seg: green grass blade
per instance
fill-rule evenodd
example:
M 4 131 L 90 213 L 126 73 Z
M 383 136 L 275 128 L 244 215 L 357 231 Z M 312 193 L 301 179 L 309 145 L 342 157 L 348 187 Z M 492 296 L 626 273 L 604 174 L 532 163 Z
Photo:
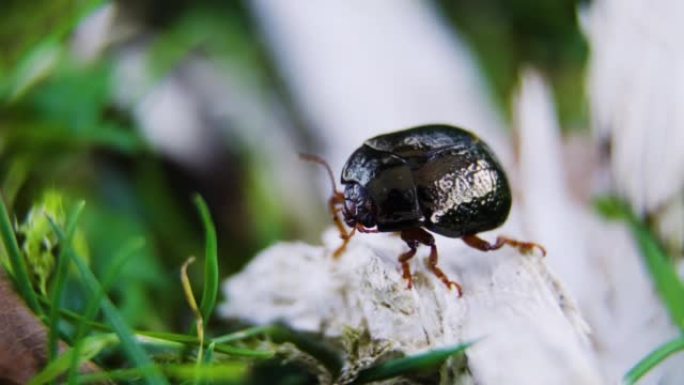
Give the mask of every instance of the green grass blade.
M 228 345 L 216 344 L 213 351 L 220 353 L 236 357 L 242 357 L 256 359 L 269 359 L 274 357 L 275 353 L 273 350 L 256 350 L 236 347 Z
M 216 343 L 211 342 L 206 350 L 202 361 L 202 365 L 206 367 L 210 366 L 213 361 L 214 351 Z M 199 385 L 206 385 L 210 383 L 207 378 L 202 378 L 200 372 L 196 372 L 195 382 Z
M 136 332 L 136 336 L 138 340 L 147 343 L 158 345 L 166 345 L 171 346 L 175 345 L 187 347 L 188 346 L 199 346 L 199 339 L 191 336 L 169 333 L 143 332 Z M 271 359 L 276 353 L 272 350 L 255 350 L 235 347 L 228 345 L 216 344 L 212 342 L 207 342 L 206 350 L 211 347 L 212 351 L 223 354 L 236 358 L 263 359 Z M 206 355 L 203 360 L 206 361 Z
M 39 304 L 38 298 L 32 287 L 26 264 L 17 242 L 11 223 L 8 212 L 3 199 L 0 198 L 0 231 L 5 249 L 10 259 L 11 273 L 15 286 L 31 310 L 36 314 L 40 316 L 44 316 L 43 311 Z
M 632 229 L 640 249 L 655 285 L 675 325 L 682 331 L 684 331 L 684 286 L 681 281 L 670 258 L 665 253 L 650 231 L 641 222 L 632 222 Z
M 597 201 L 597 208 L 606 217 L 625 220 L 629 225 L 654 284 L 675 325 L 684 332 L 684 285 L 680 279 L 671 258 L 664 251 L 655 237 L 643 222 L 639 220 L 628 205 L 624 202 L 615 198 L 607 198 Z
M 684 350 L 684 337 L 680 337 L 676 339 L 660 346 L 644 358 L 628 371 L 624 377 L 623 382 L 629 385 L 634 384 L 652 369 L 673 354 Z
M 74 324 L 81 322 L 87 323 L 89 327 L 102 332 L 112 332 L 111 327 L 102 323 L 94 321 L 88 321 L 82 316 L 72 311 L 64 309 L 59 309 L 60 316 L 64 319 Z M 40 300 L 44 305 L 48 306 L 51 304 L 45 299 Z
M 177 365 L 166 365 L 158 367 L 165 375 L 178 381 L 190 381 L 196 378 L 206 381 L 216 381 L 222 384 L 235 384 L 244 383 L 244 378 L 248 370 L 248 363 L 240 362 L 226 362 L 224 363 L 197 367 L 193 364 Z M 138 379 L 152 368 L 136 368 L 134 369 L 123 369 L 83 375 L 79 379 L 79 383 L 86 383 L 101 382 L 105 380 L 124 381 L 129 381 Z
M 147 368 L 141 372 L 147 383 L 152 384 L 169 384 L 160 373 L 153 365 L 153 362 L 143 349 L 136 342 L 133 333 L 107 295 L 103 295 L 100 302 L 100 305 L 105 317 L 114 331 L 119 337 L 123 350 L 132 362 L 138 368 Z M 77 255 L 72 249 L 68 249 L 66 254 L 77 267 L 80 273 L 84 284 L 92 296 L 104 291 L 92 272 L 80 256 Z M 50 222 L 61 243 L 64 244 L 66 239 L 64 232 L 52 221 Z
M 68 268 L 68 261 L 66 255 L 66 250 L 70 248 L 73 236 L 78 220 L 85 205 L 85 201 L 79 201 L 67 218 L 66 231 L 66 243 L 61 244 L 61 248 L 58 258 L 51 299 L 51 306 L 49 310 L 48 319 L 49 336 L 48 339 L 48 361 L 52 361 L 57 354 L 57 344 L 59 331 L 58 329 L 59 315 Z
M 216 345 L 216 343 L 214 342 L 210 342 L 205 352 L 204 361 L 205 364 L 210 364 L 213 362 L 214 358 L 214 353 Z
M 255 350 L 235 347 L 230 345 L 222 344 L 216 344 L 214 351 L 234 357 L 240 357 L 256 359 L 271 359 L 276 353 L 271 350 Z M 139 339 L 141 337 L 146 337 L 180 343 L 187 345 L 196 346 L 199 344 L 199 340 L 196 336 L 166 332 L 146 331 L 134 331 L 134 335 Z M 110 326 L 94 321 L 85 319 L 83 316 L 67 310 L 61 309 L 60 312 L 63 318 L 75 323 L 82 322 L 87 324 L 89 328 L 95 329 L 102 332 L 112 332 L 113 330 Z
M 199 340 L 199 344 L 197 350 L 196 365 L 200 367 L 203 363 L 204 344 L 205 342 L 204 335 L 204 323 L 202 315 L 197 305 L 189 278 L 187 274 L 187 270 L 190 264 L 191 264 L 195 261 L 195 257 L 189 257 L 183 264 L 180 270 L 180 274 L 181 282 L 186 299 L 187 302 L 195 317 L 196 330 L 195 330 Z M 193 381 L 194 385 L 198 384 L 202 381 L 198 378 Z
M 409 374 L 418 371 L 432 368 L 440 364 L 453 355 L 463 353 L 473 343 L 465 343 L 453 347 L 434 350 L 421 354 L 397 359 L 377 365 L 361 371 L 353 384 L 360 384 L 392 378 L 397 376 Z
M 268 334 L 275 327 L 271 326 L 256 326 L 228 334 L 218 337 L 212 339 L 212 341 L 218 344 L 233 342 L 242 340 L 250 338 L 259 335 Z
M 45 368 L 31 379 L 28 385 L 41 385 L 55 380 L 65 372 L 69 367 L 71 361 L 76 360 L 80 365 L 90 360 L 98 354 L 104 349 L 118 343 L 118 339 L 116 335 L 112 334 L 107 334 L 86 338 L 83 342 L 83 349 L 79 352 L 74 349 L 70 349 L 53 361 L 48 364 Z
M 106 295 L 106 293 L 117 277 L 125 264 L 133 256 L 135 251 L 143 247 L 144 243 L 144 239 L 134 239 L 123 247 L 119 253 L 115 256 L 110 264 L 107 272 L 102 281 L 101 288 L 88 302 L 85 308 L 84 316 L 79 320 L 74 340 L 75 342 L 73 348 L 75 352 L 69 368 L 68 377 L 68 384 L 75 384 L 77 372 L 79 365 L 77 358 L 82 347 L 81 342 L 84 337 L 89 333 L 91 327 L 88 321 L 92 321 L 97 314 L 102 297 Z
M 203 322 L 205 327 L 213 312 L 215 305 L 219 288 L 219 273 L 217 249 L 217 239 L 215 227 L 213 222 L 207 205 L 200 195 L 194 195 L 194 202 L 198 210 L 204 226 L 205 236 L 204 285 L 202 297 L 200 303 L 200 310 L 203 317 Z

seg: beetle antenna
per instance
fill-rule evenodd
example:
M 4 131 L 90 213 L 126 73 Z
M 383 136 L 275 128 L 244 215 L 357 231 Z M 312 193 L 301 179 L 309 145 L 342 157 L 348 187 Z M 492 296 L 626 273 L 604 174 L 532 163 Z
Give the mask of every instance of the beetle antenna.
M 316 163 L 325 167 L 329 176 L 334 194 L 338 192 L 335 181 L 334 175 L 331 168 L 327 162 L 322 158 L 316 155 L 300 153 L 299 154 L 300 159 L 311 162 Z

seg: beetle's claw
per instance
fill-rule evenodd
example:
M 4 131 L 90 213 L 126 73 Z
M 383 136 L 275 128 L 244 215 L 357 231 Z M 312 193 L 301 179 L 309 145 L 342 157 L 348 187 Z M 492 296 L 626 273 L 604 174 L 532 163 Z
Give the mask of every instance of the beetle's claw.
M 339 259 L 346 249 L 346 242 L 343 243 L 343 244 L 336 249 L 335 250 L 333 253 L 333 258 L 337 260 L 338 259 Z
M 406 289 L 411 290 L 413 287 L 413 280 L 412 276 L 407 276 L 409 277 L 404 277 L 407 283 Z
M 462 297 L 463 293 L 462 286 L 459 284 L 453 281 L 448 281 L 447 288 L 451 291 L 457 290 L 456 291 L 459 298 Z
M 546 249 L 542 246 L 536 243 L 529 242 L 525 242 L 520 244 L 518 248 L 521 253 L 526 254 L 532 254 L 536 248 L 541 253 L 542 257 L 546 257 Z

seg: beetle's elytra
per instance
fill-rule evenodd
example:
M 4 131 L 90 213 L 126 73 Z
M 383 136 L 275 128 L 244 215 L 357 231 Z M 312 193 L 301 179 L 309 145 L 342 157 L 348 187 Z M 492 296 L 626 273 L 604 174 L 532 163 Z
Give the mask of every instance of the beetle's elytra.
M 462 239 L 468 245 L 484 251 L 497 249 L 508 243 L 526 253 L 537 247 L 545 254 L 545 250 L 537 244 L 498 237 L 495 243 L 491 244 L 477 237 L 477 233 L 497 228 L 505 222 L 511 207 L 511 192 L 504 170 L 490 148 L 480 139 L 468 131 L 448 125 L 425 125 L 374 137 L 368 140 L 349 157 L 340 176 L 345 192 L 336 191 L 328 203 L 344 243 L 335 252 L 336 257 L 342 254 L 353 232 L 399 232 L 410 249 L 399 257 L 408 287 L 412 288 L 412 278 L 408 262 L 415 254 L 418 244 L 424 244 L 431 247 L 429 266 L 432 272 L 449 287 L 455 287 L 460 295 L 462 291 L 459 284 L 450 280 L 437 265 L 437 252 L 433 236 L 425 230 L 449 237 Z M 337 214 L 340 206 L 345 223 L 353 230 L 349 233 Z M 308 159 L 327 165 L 319 157 L 303 156 Z

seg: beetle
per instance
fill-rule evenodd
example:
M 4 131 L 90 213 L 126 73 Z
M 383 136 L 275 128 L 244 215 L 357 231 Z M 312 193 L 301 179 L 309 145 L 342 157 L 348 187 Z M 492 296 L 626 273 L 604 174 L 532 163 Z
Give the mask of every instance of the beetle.
M 494 229 L 502 225 L 508 217 L 512 202 L 510 187 L 504 170 L 489 146 L 473 134 L 461 128 L 440 124 L 432 124 L 415 127 L 374 137 L 364 142 L 347 160 L 340 175 L 344 192 L 337 190 L 331 169 L 323 159 L 312 155 L 301 155 L 304 159 L 325 165 L 331 179 L 334 192 L 328 203 L 335 224 L 343 241 L 333 255 L 339 257 L 356 231 L 363 232 L 398 232 L 410 249 L 399 256 L 403 275 L 409 289 L 413 286 L 409 262 L 421 244 L 431 247 L 428 265 L 432 273 L 449 288 L 455 288 L 462 296 L 462 285 L 449 279 L 438 265 L 438 252 L 431 232 L 452 238 L 460 238 L 469 246 L 484 251 L 496 250 L 507 244 L 527 254 L 537 247 L 545 256 L 546 250 L 536 243 L 519 241 L 501 236 L 492 244 L 478 237 L 477 233 Z

